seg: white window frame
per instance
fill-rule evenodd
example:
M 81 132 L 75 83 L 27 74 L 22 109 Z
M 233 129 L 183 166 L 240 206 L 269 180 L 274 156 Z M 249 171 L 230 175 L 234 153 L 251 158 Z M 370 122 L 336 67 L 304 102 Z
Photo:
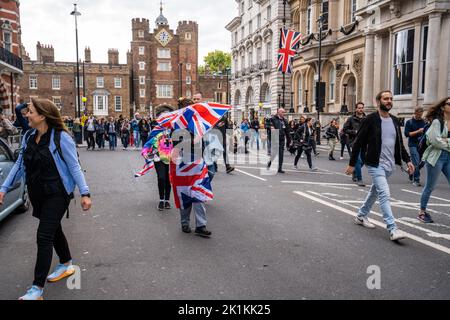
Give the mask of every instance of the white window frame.
M 12 42 L 13 44 L 12 37 L 12 33 L 9 31 L 5 30 L 4 32 L 3 30 L 3 46 L 7 51 L 12 52 Z M 7 34 L 9 38 L 9 42 L 5 41 L 7 40 L 7 36 L 6 36 Z
M 170 48 L 158 48 L 157 51 L 157 58 L 160 59 L 170 59 L 171 57 L 171 52 Z
M 261 28 L 261 23 L 262 21 L 261 14 L 260 12 L 257 16 L 257 29 Z
M 270 4 L 267 8 L 267 21 L 271 22 L 270 21 L 272 17 L 272 12 L 271 10 L 272 8 Z
M 143 46 L 139 46 L 139 50 L 138 48 L 139 52 L 139 55 L 145 55 L 145 47 Z
M 189 76 L 186 76 L 186 84 L 189 85 L 193 82 L 192 81 L 191 76 L 187 75 Z
M 169 99 L 173 98 L 173 86 L 171 85 L 156 85 L 157 93 L 157 98 L 161 98 L 165 99 L 165 98 Z
M 142 89 L 139 89 L 140 94 L 140 98 L 145 98 L 146 96 L 146 90 L 141 88 Z
M 398 64 L 396 64 L 396 59 L 395 55 L 396 51 L 396 38 L 400 33 L 404 32 L 409 33 L 409 31 L 411 31 L 415 34 L 415 29 L 413 28 L 408 28 L 399 31 L 393 34 L 393 48 L 392 52 L 393 56 L 392 75 L 392 81 L 391 88 L 394 96 L 397 97 L 409 97 L 412 95 L 413 89 L 413 84 L 411 83 L 411 91 L 410 93 L 406 93 L 402 92 L 396 94 L 395 91 L 395 87 L 396 69 L 397 71 L 396 66 L 399 66 L 406 65 L 410 64 L 414 66 L 414 50 L 417 50 L 416 49 L 413 42 L 413 47 L 412 45 L 413 50 L 412 54 L 413 60 Z M 412 76 L 411 74 L 411 81 L 412 81 L 413 74 Z M 399 82 L 402 84 L 403 80 Z M 402 76 L 403 78 L 403 73 Z
M 329 71 L 329 93 L 329 102 L 334 102 L 335 100 L 335 89 L 336 75 L 336 71 L 334 67 L 332 66 Z
M 186 71 L 190 71 L 192 67 L 191 63 L 186 63 Z
M 104 81 L 104 77 L 97 77 L 96 80 L 96 87 L 99 88 L 104 88 L 105 85 Z
M 115 111 L 117 112 L 121 112 L 122 110 L 122 96 L 115 96 L 114 100 L 115 104 Z
M 428 24 L 426 24 L 422 26 L 421 31 L 420 54 L 419 77 L 419 89 L 418 91 L 420 96 L 423 96 L 425 92 L 425 84 L 426 68 L 426 64 L 427 44 L 424 39 L 425 33 L 425 28 L 427 28 L 427 41 L 428 43 L 429 35 L 429 29 Z M 423 54 L 425 51 L 425 55 Z
M 55 96 L 51 98 L 53 99 L 52 100 L 55 105 L 58 109 L 61 109 L 62 104 L 62 100 L 60 96 Z
M 351 9 L 351 16 L 352 22 L 355 22 L 356 21 L 356 17 L 355 13 L 357 10 L 357 0 L 351 0 L 350 7 L 351 5 L 350 11 Z
M 192 34 L 190 32 L 186 32 L 188 33 L 185 33 L 185 40 L 190 41 L 192 38 Z
M 79 87 L 82 88 L 84 87 L 84 81 L 83 83 L 84 79 L 83 76 L 80 75 L 79 80 Z M 75 84 L 75 87 L 77 87 L 77 79 L 76 75 L 74 80 Z
M 55 90 L 60 90 L 61 88 L 61 80 L 60 76 L 53 75 L 52 78 L 52 89 Z
M 146 83 L 146 77 L 144 76 L 139 76 L 139 84 L 141 85 L 145 85 Z
M 249 34 L 252 34 L 253 32 L 253 22 L 251 19 L 249 22 Z
M 122 78 L 118 77 L 115 77 L 114 80 L 114 88 L 122 88 Z
M 108 115 L 108 96 L 106 95 L 94 95 L 94 115 L 104 115 L 102 116 Z M 100 104 L 104 107 L 101 109 L 99 108 Z
M 36 75 L 30 75 L 29 78 L 29 88 L 33 90 L 37 90 L 38 88 L 38 76 Z
M 300 74 L 297 85 L 298 86 L 297 90 L 298 98 L 298 105 L 301 106 L 303 105 L 303 76 L 304 75 Z
M 311 34 L 312 30 L 312 24 L 311 26 L 312 16 L 312 5 L 311 1 L 308 1 L 307 16 L 307 28 L 306 32 L 308 35 Z
M 157 71 L 160 72 L 168 72 L 172 71 L 171 64 L 171 62 L 169 61 L 158 61 L 157 64 Z
M 142 61 L 141 61 L 137 64 L 139 64 L 139 70 L 145 70 L 146 66 L 146 63 Z
M 138 37 L 140 38 L 144 38 L 145 37 L 144 30 L 138 30 Z

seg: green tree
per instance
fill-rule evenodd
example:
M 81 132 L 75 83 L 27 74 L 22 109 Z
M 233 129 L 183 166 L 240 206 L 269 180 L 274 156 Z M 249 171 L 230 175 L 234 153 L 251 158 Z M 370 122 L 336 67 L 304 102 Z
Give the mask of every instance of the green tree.
M 231 54 L 229 53 L 218 50 L 213 51 L 215 52 L 209 52 L 207 56 L 203 59 L 207 66 L 208 65 L 210 71 L 212 72 L 216 72 L 223 71 L 227 68 L 231 68 Z
M 202 75 L 206 74 L 205 73 L 206 68 L 205 65 L 199 65 L 198 68 L 198 74 Z

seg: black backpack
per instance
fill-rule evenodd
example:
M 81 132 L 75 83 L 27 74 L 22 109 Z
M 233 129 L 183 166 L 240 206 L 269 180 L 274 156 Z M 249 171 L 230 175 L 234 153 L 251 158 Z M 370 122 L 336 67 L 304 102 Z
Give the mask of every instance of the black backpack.
M 60 145 L 62 131 L 60 130 L 55 130 L 54 138 L 54 142 L 58 153 L 59 155 L 66 165 L 68 164 L 64 158 L 61 147 L 61 143 Z M 79 154 L 77 150 L 77 155 L 78 161 L 81 167 L 81 161 L 80 163 Z M 86 171 L 84 170 L 83 170 L 84 172 Z

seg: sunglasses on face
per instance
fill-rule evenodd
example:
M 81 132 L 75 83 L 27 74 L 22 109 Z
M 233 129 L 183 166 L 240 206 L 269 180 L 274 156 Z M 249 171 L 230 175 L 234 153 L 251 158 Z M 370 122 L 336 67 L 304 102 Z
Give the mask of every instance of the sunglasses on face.
M 446 105 L 449 106 L 450 106 L 450 102 L 447 102 Z

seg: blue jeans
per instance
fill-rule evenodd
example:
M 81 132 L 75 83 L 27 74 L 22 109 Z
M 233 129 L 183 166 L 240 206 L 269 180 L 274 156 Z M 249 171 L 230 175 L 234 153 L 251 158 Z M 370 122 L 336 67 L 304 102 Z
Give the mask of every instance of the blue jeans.
M 420 157 L 417 147 L 409 147 L 410 151 L 411 158 L 412 162 L 415 167 L 414 178 L 414 182 L 420 182 L 420 173 L 419 164 L 421 160 Z
M 141 147 L 140 146 L 140 132 L 138 131 L 133 131 L 134 146 L 137 148 Z
M 116 140 L 117 138 L 115 133 L 110 133 L 108 134 L 109 140 L 109 149 L 111 150 L 115 150 L 117 141 Z
M 210 179 L 210 181 L 211 183 L 213 179 L 215 174 L 216 174 L 216 168 L 214 164 L 210 165 L 207 166 L 208 171 L 208 175 Z
M 358 181 L 362 180 L 362 161 L 361 154 L 359 154 L 355 165 L 355 176 Z
M 358 216 L 361 217 L 367 217 L 369 214 L 374 203 L 376 202 L 377 198 L 379 199 L 380 207 L 383 217 L 389 231 L 393 231 L 397 228 L 390 204 L 390 192 L 389 185 L 387 179 L 391 176 L 392 172 L 386 170 L 380 166 L 378 167 L 372 167 L 368 166 L 367 168 L 370 176 L 372 177 L 373 183 L 365 201 L 364 205 L 359 209 Z
M 450 184 L 450 153 L 443 150 L 435 166 L 434 167 L 426 161 L 427 179 L 426 184 L 421 197 L 421 210 L 426 210 L 428 202 L 432 192 L 437 184 L 440 172 L 444 174 L 447 179 L 449 186 Z
M 181 224 L 182 226 L 186 225 L 189 226 L 190 222 L 190 214 L 193 207 L 194 210 L 195 217 L 196 223 L 196 228 L 198 228 L 206 226 L 207 222 L 206 215 L 206 211 L 205 207 L 203 203 L 193 203 L 191 207 L 184 209 L 180 209 L 181 220 Z

